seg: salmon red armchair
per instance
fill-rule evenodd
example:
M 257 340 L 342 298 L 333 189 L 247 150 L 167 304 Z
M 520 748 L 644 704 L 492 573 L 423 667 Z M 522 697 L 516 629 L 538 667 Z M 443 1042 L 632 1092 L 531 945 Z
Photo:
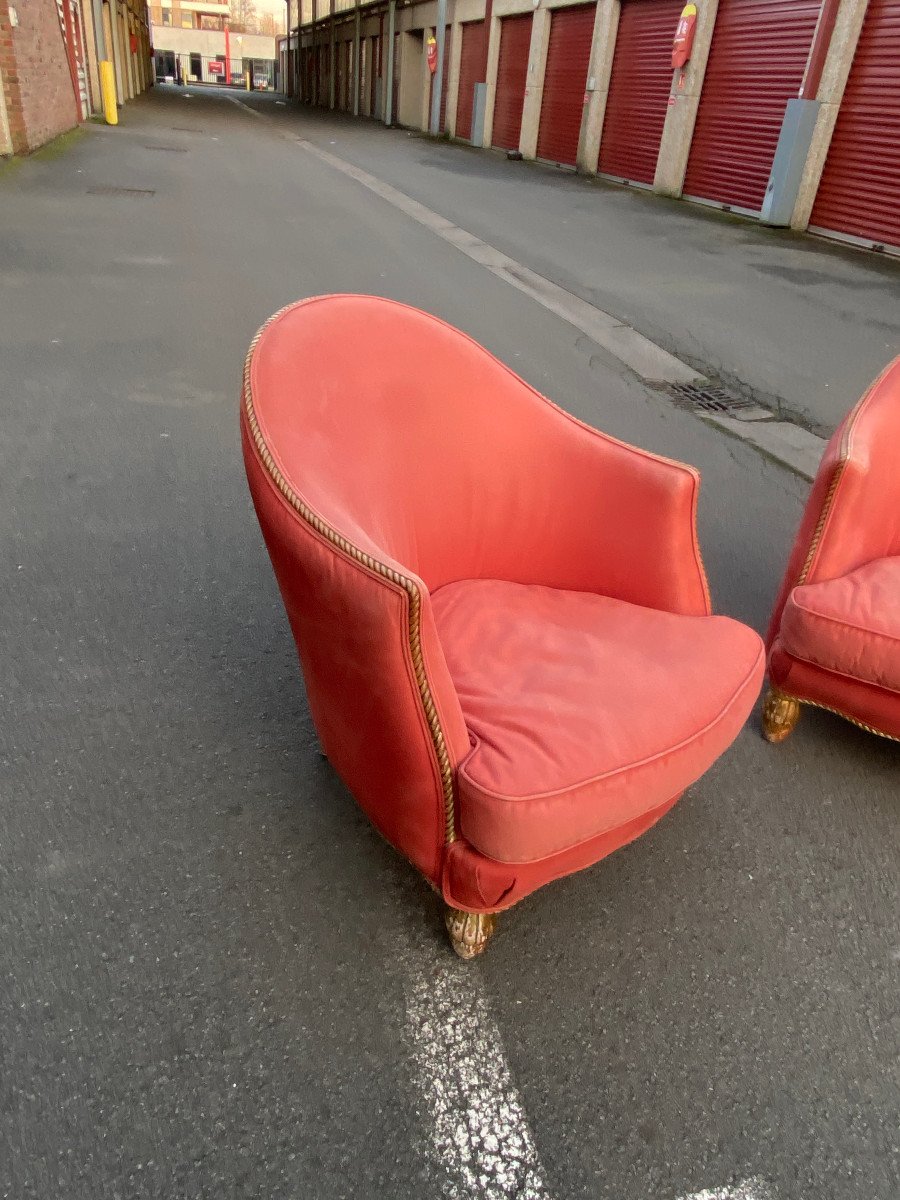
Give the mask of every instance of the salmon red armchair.
M 770 685 L 763 711 L 763 730 L 768 741 L 782 742 L 798 724 L 802 703 L 827 709 L 876 734 L 900 740 L 900 357 L 887 368 L 837 430 L 826 449 L 810 495 L 775 606 L 767 637 Z
M 383 836 L 411 861 L 445 899 L 452 945 L 463 958 L 483 950 L 495 916 L 541 885 L 595 862 L 648 829 L 733 741 L 755 703 L 765 665 L 758 635 L 733 620 L 712 616 L 695 531 L 697 472 L 607 438 L 559 410 L 464 334 L 415 309 L 373 297 L 335 296 L 311 299 L 277 313 L 257 335 L 246 360 L 242 414 L 243 447 L 251 492 L 297 644 L 313 719 L 327 758 Z

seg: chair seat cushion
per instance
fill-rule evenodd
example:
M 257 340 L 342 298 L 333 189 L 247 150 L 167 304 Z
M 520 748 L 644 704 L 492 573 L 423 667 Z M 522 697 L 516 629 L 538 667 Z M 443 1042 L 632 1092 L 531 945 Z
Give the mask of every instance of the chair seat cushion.
M 900 556 L 874 560 L 839 578 L 796 586 L 788 597 L 782 618 L 780 635 L 783 648 L 794 656 L 834 672 L 900 692 Z
M 437 629 L 470 735 L 472 750 L 458 770 L 459 825 L 463 836 L 481 853 L 504 862 L 532 862 L 618 827 L 663 804 L 697 779 L 734 739 L 752 709 L 762 681 L 764 654 L 760 638 L 747 627 L 724 617 L 686 616 L 653 610 L 598 595 L 489 580 L 455 582 L 435 592 L 432 600 Z

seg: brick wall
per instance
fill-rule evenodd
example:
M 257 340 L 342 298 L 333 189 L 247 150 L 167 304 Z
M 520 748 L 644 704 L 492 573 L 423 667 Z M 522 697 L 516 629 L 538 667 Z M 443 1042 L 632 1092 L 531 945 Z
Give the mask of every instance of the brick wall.
M 12 25 L 6 0 L 0 0 L 0 67 L 13 153 L 24 153 L 34 149 L 77 124 L 78 117 L 74 92 L 55 0 L 12 0 L 12 6 L 18 17 L 18 26 Z

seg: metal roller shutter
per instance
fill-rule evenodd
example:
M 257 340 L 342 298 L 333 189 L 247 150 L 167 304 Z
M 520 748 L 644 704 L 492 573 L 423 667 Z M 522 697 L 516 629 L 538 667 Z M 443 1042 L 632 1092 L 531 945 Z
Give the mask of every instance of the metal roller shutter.
M 537 147 L 537 157 L 561 164 L 575 165 L 583 116 L 596 6 L 591 4 L 552 12 Z
M 475 84 L 483 81 L 483 71 L 486 37 L 484 20 L 466 23 L 462 27 L 462 37 L 456 115 L 455 136 L 464 139 L 471 139 L 474 93 Z
M 439 126 L 440 132 L 444 132 L 446 127 L 446 110 L 449 70 L 452 42 L 452 26 L 446 25 L 444 56 L 442 71 L 442 84 Z M 434 83 L 434 75 L 431 79 L 429 95 L 428 120 L 430 126 L 430 117 Z
M 502 18 L 498 67 L 491 144 L 495 147 L 516 151 L 519 147 L 522 113 L 526 87 L 532 25 L 532 13 Z
M 377 90 L 378 80 L 381 75 L 380 49 L 381 41 L 377 35 L 371 37 L 371 63 L 370 84 L 369 115 L 374 117 L 377 110 Z
M 761 208 L 788 100 L 798 96 L 820 8 L 821 0 L 720 0 L 686 173 L 683 193 L 690 198 L 709 200 L 756 214 Z
M 653 185 L 672 79 L 672 43 L 684 0 L 624 0 L 621 10 L 599 153 L 598 171 L 626 181 Z
M 870 0 L 831 142 L 811 218 L 811 227 L 856 238 L 900 252 L 900 0 Z

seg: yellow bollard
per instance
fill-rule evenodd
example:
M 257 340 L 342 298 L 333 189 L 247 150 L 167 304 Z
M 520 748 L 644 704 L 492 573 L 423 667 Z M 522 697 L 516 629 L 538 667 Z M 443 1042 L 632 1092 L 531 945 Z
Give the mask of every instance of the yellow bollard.
M 245 71 L 245 86 L 247 91 L 251 91 L 251 78 L 250 71 Z
M 116 97 L 116 91 L 114 70 L 112 62 L 105 60 L 99 63 L 100 83 L 104 114 L 106 121 L 109 125 L 117 125 L 118 121 Z

